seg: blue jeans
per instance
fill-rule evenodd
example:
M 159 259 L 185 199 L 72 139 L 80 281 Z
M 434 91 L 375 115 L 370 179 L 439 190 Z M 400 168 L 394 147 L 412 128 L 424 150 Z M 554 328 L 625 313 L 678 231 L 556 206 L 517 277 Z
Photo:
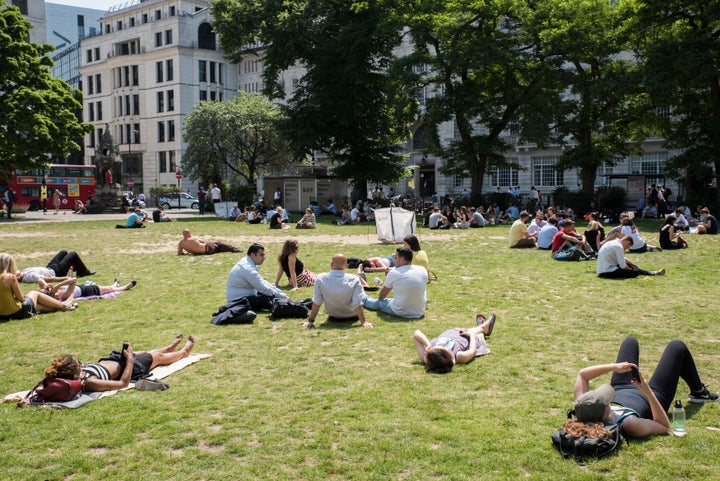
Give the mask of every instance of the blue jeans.
M 376 311 L 380 311 L 388 314 L 397 317 L 397 315 L 390 306 L 390 299 L 373 299 L 367 296 L 363 298 L 363 306 L 368 309 Z

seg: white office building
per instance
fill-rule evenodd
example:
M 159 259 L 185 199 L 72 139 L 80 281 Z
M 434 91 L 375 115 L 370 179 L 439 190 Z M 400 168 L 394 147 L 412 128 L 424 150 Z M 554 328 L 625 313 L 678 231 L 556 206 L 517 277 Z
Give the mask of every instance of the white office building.
M 84 120 L 96 126 L 96 131 L 85 138 L 87 162 L 93 162 L 102 134 L 108 129 L 118 147 L 123 161 L 121 182 L 124 190 L 147 193 L 153 185 L 176 185 L 176 175 L 186 146 L 182 141 L 183 121 L 198 102 L 204 100 L 226 100 L 235 96 L 238 86 L 238 67 L 230 63 L 219 49 L 219 44 L 211 27 L 209 2 L 198 0 L 134 0 L 129 6 L 111 10 L 101 20 L 101 34 L 81 41 L 81 74 L 83 81 L 84 105 Z

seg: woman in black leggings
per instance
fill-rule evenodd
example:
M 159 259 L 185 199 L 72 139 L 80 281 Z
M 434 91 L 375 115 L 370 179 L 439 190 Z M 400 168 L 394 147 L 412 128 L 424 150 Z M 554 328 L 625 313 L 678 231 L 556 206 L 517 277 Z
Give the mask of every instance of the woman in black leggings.
M 638 369 L 639 359 L 639 345 L 636 338 L 629 336 L 623 340 L 619 350 L 616 363 L 591 366 L 580 370 L 577 376 L 574 390 L 575 400 L 575 412 L 579 422 L 603 422 L 607 424 L 620 424 L 626 435 L 633 437 L 640 438 L 655 434 L 666 434 L 671 426 L 667 413 L 675 396 L 679 379 L 683 379 L 688 385 L 691 391 L 689 401 L 695 403 L 718 400 L 718 394 L 709 392 L 701 380 L 689 349 L 684 342 L 677 340 L 671 341 L 667 346 L 650 380 L 646 382 L 644 377 Z M 589 381 L 608 372 L 612 372 L 611 385 L 605 384 L 594 390 L 589 390 Z

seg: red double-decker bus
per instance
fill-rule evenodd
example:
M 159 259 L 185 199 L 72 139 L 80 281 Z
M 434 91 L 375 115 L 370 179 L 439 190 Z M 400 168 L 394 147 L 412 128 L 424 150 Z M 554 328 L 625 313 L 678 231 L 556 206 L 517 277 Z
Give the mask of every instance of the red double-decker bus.
M 53 164 L 44 169 L 36 169 L 26 172 L 14 172 L 10 181 L 0 186 L 0 191 L 4 192 L 7 188 L 11 188 L 15 191 L 17 199 L 15 204 L 28 205 L 28 210 L 37 210 L 43 208 L 42 189 L 45 184 L 48 210 L 54 208 L 53 197 L 55 190 L 61 190 L 61 209 L 73 209 L 77 198 L 84 202 L 95 193 L 96 179 L 96 168 L 92 165 L 79 165 Z

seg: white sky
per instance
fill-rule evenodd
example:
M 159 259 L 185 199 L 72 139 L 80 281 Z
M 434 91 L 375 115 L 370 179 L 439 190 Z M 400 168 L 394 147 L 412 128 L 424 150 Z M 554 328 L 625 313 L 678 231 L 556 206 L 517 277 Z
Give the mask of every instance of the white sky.
M 46 3 L 51 3 L 58 4 L 75 6 L 79 7 L 96 9 L 106 11 L 111 7 L 120 4 L 128 3 L 131 0 L 46 0 Z

